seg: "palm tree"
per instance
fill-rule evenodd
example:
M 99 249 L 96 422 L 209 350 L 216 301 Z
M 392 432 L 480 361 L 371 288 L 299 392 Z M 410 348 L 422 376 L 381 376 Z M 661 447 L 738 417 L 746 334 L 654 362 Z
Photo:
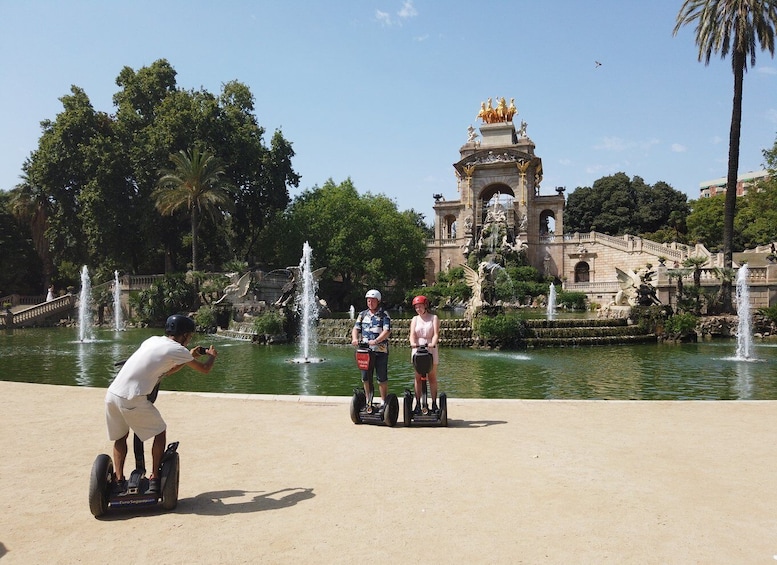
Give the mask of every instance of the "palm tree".
M 708 65 L 713 53 L 719 53 L 723 59 L 731 50 L 731 59 L 734 78 L 734 91 L 729 143 L 728 169 L 725 200 L 723 245 L 724 251 L 724 269 L 732 269 L 732 260 L 737 178 L 738 174 L 743 86 L 744 73 L 747 69 L 747 60 L 749 55 L 751 66 L 755 65 L 757 46 L 774 54 L 774 38 L 777 25 L 777 2 L 773 0 L 685 0 L 677 17 L 674 34 L 684 25 L 696 22 L 696 43 L 699 48 L 699 60 Z M 731 279 L 725 278 L 721 287 L 724 312 L 732 313 Z
M 165 215 L 171 215 L 183 207 L 190 213 L 191 221 L 192 251 L 192 270 L 197 272 L 197 250 L 198 232 L 202 214 L 206 213 L 215 219 L 225 211 L 231 211 L 235 203 L 231 197 L 232 186 L 224 177 L 224 168 L 213 154 L 196 144 L 190 151 L 181 150 L 169 157 L 176 167 L 172 170 L 162 170 L 163 175 L 157 183 L 157 187 L 152 194 L 159 212 Z
M 50 242 L 46 233 L 49 226 L 49 200 L 46 194 L 36 184 L 32 182 L 27 174 L 22 174 L 22 182 L 14 187 L 10 192 L 10 208 L 13 215 L 18 221 L 29 225 L 35 250 L 41 260 L 44 279 L 42 288 L 48 288 L 55 270 L 50 251 Z
M 701 279 L 702 267 L 708 262 L 708 258 L 700 255 L 687 257 L 683 262 L 683 266 L 693 270 L 694 287 L 700 287 Z

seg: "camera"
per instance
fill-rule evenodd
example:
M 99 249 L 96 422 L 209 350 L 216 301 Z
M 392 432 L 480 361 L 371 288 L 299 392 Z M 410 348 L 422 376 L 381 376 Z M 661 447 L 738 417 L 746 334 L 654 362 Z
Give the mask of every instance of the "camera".
M 202 346 L 198 346 L 195 351 L 199 355 L 205 355 L 207 352 L 206 348 Z

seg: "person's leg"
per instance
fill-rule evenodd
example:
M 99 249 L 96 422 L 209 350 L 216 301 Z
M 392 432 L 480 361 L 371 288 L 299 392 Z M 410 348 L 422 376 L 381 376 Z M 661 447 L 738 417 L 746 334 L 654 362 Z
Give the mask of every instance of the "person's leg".
M 421 404 L 422 400 L 422 382 L 421 375 L 416 372 L 415 375 L 414 385 L 416 402 L 416 408 L 420 409 Z
M 165 430 L 155 436 L 152 447 L 152 455 L 153 469 L 152 467 L 150 478 L 158 478 L 158 471 L 161 465 L 162 459 L 166 446 L 166 430 Z
M 362 373 L 363 389 L 364 389 L 367 406 L 371 403 L 372 397 L 374 393 L 373 376 L 373 370 L 365 371 L 363 369 Z
M 124 466 L 128 449 L 127 444 L 128 433 L 119 439 L 114 441 L 113 452 L 114 471 L 118 481 L 124 480 Z
M 428 378 L 433 408 L 437 408 L 437 394 L 438 390 L 437 377 L 437 364 L 434 364 L 429 374 L 428 373 Z
M 385 404 L 386 397 L 388 393 L 388 354 L 376 354 L 375 363 L 375 370 L 377 377 L 381 399 Z

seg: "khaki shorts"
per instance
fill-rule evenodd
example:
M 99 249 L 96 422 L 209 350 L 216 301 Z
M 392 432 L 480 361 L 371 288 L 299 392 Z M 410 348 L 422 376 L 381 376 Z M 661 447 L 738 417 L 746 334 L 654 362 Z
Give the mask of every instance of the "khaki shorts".
M 114 441 L 121 439 L 129 433 L 130 429 L 144 442 L 166 430 L 166 424 L 157 408 L 144 395 L 128 400 L 107 391 L 105 399 L 105 413 L 109 440 Z

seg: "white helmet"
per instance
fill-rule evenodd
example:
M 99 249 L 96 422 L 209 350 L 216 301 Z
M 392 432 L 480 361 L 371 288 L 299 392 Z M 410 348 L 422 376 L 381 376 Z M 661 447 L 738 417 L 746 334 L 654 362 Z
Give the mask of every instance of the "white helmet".
M 372 289 L 366 292 L 365 298 L 375 298 L 380 302 L 382 298 L 381 294 L 378 290 Z

